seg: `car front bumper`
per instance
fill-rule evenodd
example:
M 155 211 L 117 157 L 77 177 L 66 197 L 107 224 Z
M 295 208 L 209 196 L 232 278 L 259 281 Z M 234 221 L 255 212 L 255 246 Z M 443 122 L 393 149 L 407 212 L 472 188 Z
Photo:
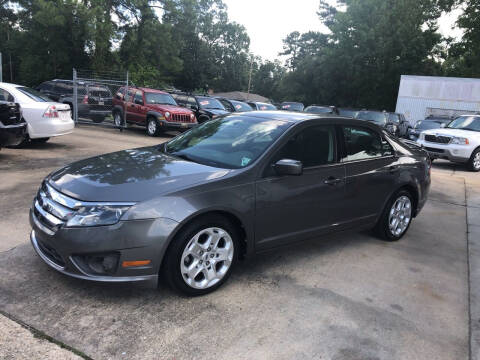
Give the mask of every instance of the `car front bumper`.
M 472 150 L 470 147 L 463 145 L 445 144 L 433 143 L 422 140 L 417 140 L 417 143 L 423 147 L 427 151 L 429 155 L 432 159 L 444 159 L 449 160 L 453 162 L 464 163 L 468 162 L 471 156 Z
M 186 130 L 194 127 L 198 125 L 197 123 L 193 123 L 175 122 L 171 122 L 164 120 L 160 120 L 159 123 L 161 129 L 172 130 Z
M 160 218 L 147 220 L 121 221 L 115 225 L 78 228 L 66 228 L 62 227 L 53 234 L 30 210 L 30 221 L 32 228 L 30 238 L 33 247 L 41 259 L 52 268 L 66 275 L 81 279 L 103 282 L 114 282 L 157 281 L 162 259 L 168 245 L 169 236 L 178 224 L 174 220 Z M 96 259 L 109 258 L 116 259 L 116 263 L 109 271 L 99 272 L 97 266 L 92 267 L 88 259 Z M 124 263 L 134 261 L 150 261 L 147 265 L 125 267 Z
M 27 124 L 24 122 L 19 124 L 11 125 L 3 125 L 0 121 L 0 147 L 9 146 L 14 146 L 20 144 L 25 137 L 26 133 Z

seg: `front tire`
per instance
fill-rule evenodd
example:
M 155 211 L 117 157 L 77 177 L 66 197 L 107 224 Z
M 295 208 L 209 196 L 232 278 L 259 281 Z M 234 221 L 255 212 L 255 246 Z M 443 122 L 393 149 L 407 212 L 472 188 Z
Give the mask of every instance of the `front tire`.
M 219 288 L 228 278 L 238 259 L 239 247 L 239 234 L 237 229 L 228 219 L 218 215 L 207 215 L 194 220 L 179 232 L 173 240 L 164 258 L 162 269 L 163 275 L 172 289 L 187 296 L 198 296 L 207 294 Z
M 394 194 L 387 204 L 375 228 L 375 231 L 380 238 L 386 241 L 398 241 L 406 234 L 413 218 L 413 205 L 414 203 L 413 198 L 410 192 L 406 190 L 401 190 Z
M 147 120 L 147 124 L 146 129 L 148 135 L 154 137 L 159 135 L 160 133 L 160 127 L 159 123 L 157 119 L 153 117 L 149 117 Z
M 475 172 L 479 172 L 480 170 L 480 148 L 478 148 L 473 152 L 468 164 L 469 170 Z

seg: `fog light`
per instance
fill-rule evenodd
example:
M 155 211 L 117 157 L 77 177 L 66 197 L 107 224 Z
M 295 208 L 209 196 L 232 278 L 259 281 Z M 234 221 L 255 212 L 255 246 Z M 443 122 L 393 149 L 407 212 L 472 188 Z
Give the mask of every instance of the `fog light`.
M 115 273 L 118 266 L 119 258 L 119 253 L 112 253 L 110 254 L 101 254 L 78 256 L 74 256 L 75 261 L 80 268 L 87 273 L 92 273 L 96 275 L 111 275 Z

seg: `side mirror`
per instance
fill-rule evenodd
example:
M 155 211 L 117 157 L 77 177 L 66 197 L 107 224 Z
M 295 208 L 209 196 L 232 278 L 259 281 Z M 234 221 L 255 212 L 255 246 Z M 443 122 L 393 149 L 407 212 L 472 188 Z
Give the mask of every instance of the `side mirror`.
M 139 105 L 143 105 L 143 101 L 139 99 L 135 99 L 134 102 L 134 103 Z
M 278 175 L 297 175 L 295 176 L 301 175 L 303 171 L 303 167 L 302 162 L 296 160 L 286 159 L 282 159 L 273 165 L 273 167 L 275 171 Z
M 198 106 L 194 105 L 191 105 L 190 108 L 192 111 L 197 111 L 198 110 Z

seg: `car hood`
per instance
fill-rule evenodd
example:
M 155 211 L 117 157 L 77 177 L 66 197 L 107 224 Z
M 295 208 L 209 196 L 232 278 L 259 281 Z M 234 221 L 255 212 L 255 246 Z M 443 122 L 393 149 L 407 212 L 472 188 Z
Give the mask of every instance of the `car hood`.
M 480 132 L 465 130 L 449 128 L 440 128 L 436 129 L 433 129 L 422 131 L 423 134 L 434 135 L 448 136 L 457 137 L 466 137 L 464 138 L 473 137 L 480 138 Z
M 158 196 L 169 194 L 193 185 L 220 178 L 228 174 L 229 170 L 212 167 L 180 159 L 160 152 L 159 146 L 155 146 L 111 153 L 75 162 L 51 174 L 48 179 L 49 183 L 60 192 L 79 200 L 88 201 L 123 202 L 138 202 L 151 199 Z
M 150 109 L 158 111 L 165 112 L 167 111 L 171 113 L 178 114 L 185 114 L 189 115 L 193 113 L 191 110 L 184 108 L 172 105 L 156 104 L 149 104 L 146 106 Z

